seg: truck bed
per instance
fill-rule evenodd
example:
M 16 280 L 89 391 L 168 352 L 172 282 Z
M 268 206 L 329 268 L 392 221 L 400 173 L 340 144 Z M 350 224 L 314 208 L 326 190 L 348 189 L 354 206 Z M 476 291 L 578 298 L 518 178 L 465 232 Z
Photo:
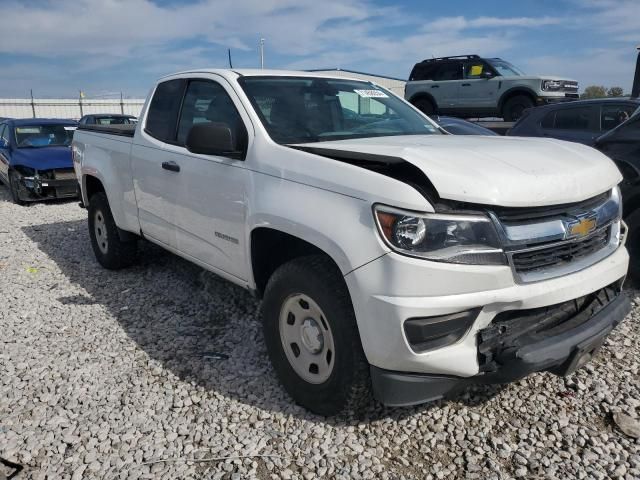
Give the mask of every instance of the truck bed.
M 104 133 L 114 135 L 129 137 L 134 137 L 136 125 L 82 125 L 82 124 L 78 126 L 78 130 L 91 131 L 91 132 Z

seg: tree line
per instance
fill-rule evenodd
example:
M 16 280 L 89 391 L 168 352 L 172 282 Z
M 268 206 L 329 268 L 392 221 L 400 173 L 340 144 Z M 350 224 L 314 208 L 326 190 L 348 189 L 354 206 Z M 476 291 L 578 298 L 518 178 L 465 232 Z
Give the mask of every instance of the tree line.
M 620 97 L 624 96 L 624 92 L 622 87 L 615 86 L 607 89 L 605 86 L 592 85 L 585 88 L 584 92 L 579 96 L 583 99 L 599 98 L 612 97 Z

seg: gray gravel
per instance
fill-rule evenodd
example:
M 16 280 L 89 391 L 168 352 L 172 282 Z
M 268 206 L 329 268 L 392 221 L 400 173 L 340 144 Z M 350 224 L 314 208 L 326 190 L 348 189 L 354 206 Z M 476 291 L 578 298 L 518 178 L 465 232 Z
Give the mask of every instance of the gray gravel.
M 18 478 L 50 479 L 113 478 L 275 478 L 307 479 L 318 478 L 471 478 L 484 479 L 529 478 L 640 478 L 640 440 L 622 432 L 612 418 L 638 419 L 640 412 L 640 291 L 629 290 L 636 309 L 609 339 L 596 361 L 567 379 L 539 373 L 506 388 L 486 387 L 472 389 L 455 400 L 407 409 L 386 409 L 376 404 L 362 414 L 330 419 L 319 418 L 292 404 L 275 379 L 261 336 L 257 301 L 244 291 L 152 245 L 143 245 L 140 265 L 122 272 L 109 272 L 99 267 L 93 257 L 86 228 L 86 213 L 73 202 L 40 204 L 21 208 L 10 203 L 5 187 L 0 189 L 0 457 L 25 466 Z

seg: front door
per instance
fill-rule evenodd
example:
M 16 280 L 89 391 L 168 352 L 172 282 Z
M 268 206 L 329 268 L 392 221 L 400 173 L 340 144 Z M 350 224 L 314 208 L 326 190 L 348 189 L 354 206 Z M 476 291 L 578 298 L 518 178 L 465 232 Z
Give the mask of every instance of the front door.
M 464 63 L 464 77 L 460 85 L 459 95 L 461 104 L 460 106 L 466 110 L 482 112 L 482 110 L 491 108 L 495 109 L 497 104 L 497 94 L 499 79 L 495 77 L 495 72 L 486 64 L 480 60 L 468 61 Z M 492 78 L 486 77 L 487 73 L 493 74 Z
M 248 276 L 248 265 L 245 257 L 246 233 L 245 229 L 247 204 L 246 187 L 249 183 L 249 171 L 244 168 L 244 160 L 221 156 L 193 154 L 186 149 L 185 144 L 190 128 L 197 123 L 213 122 L 227 125 L 231 130 L 236 150 L 246 152 L 250 134 L 245 126 L 251 124 L 245 111 L 241 116 L 242 107 L 226 80 L 209 78 L 191 79 L 187 88 L 178 125 L 175 150 L 180 167 L 175 215 L 177 249 L 183 254 L 237 279 L 246 280 Z

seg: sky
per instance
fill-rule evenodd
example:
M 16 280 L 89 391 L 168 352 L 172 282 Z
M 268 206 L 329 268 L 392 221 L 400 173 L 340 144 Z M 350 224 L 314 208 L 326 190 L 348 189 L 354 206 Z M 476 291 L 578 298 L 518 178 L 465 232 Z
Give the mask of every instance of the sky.
M 25 98 L 32 88 L 36 98 L 77 97 L 80 89 L 90 98 L 119 96 L 121 91 L 128 98 L 144 97 L 155 80 L 166 74 L 193 68 L 227 68 L 227 51 L 230 47 L 234 68 L 257 68 L 260 64 L 258 45 L 260 38 L 265 38 L 265 68 L 292 69 L 344 68 L 406 79 L 415 62 L 434 56 L 476 54 L 507 59 L 529 74 L 550 74 L 578 80 L 583 88 L 589 85 L 621 86 L 630 92 L 640 34 L 640 0 L 394 0 L 0 0 L 0 98 Z

